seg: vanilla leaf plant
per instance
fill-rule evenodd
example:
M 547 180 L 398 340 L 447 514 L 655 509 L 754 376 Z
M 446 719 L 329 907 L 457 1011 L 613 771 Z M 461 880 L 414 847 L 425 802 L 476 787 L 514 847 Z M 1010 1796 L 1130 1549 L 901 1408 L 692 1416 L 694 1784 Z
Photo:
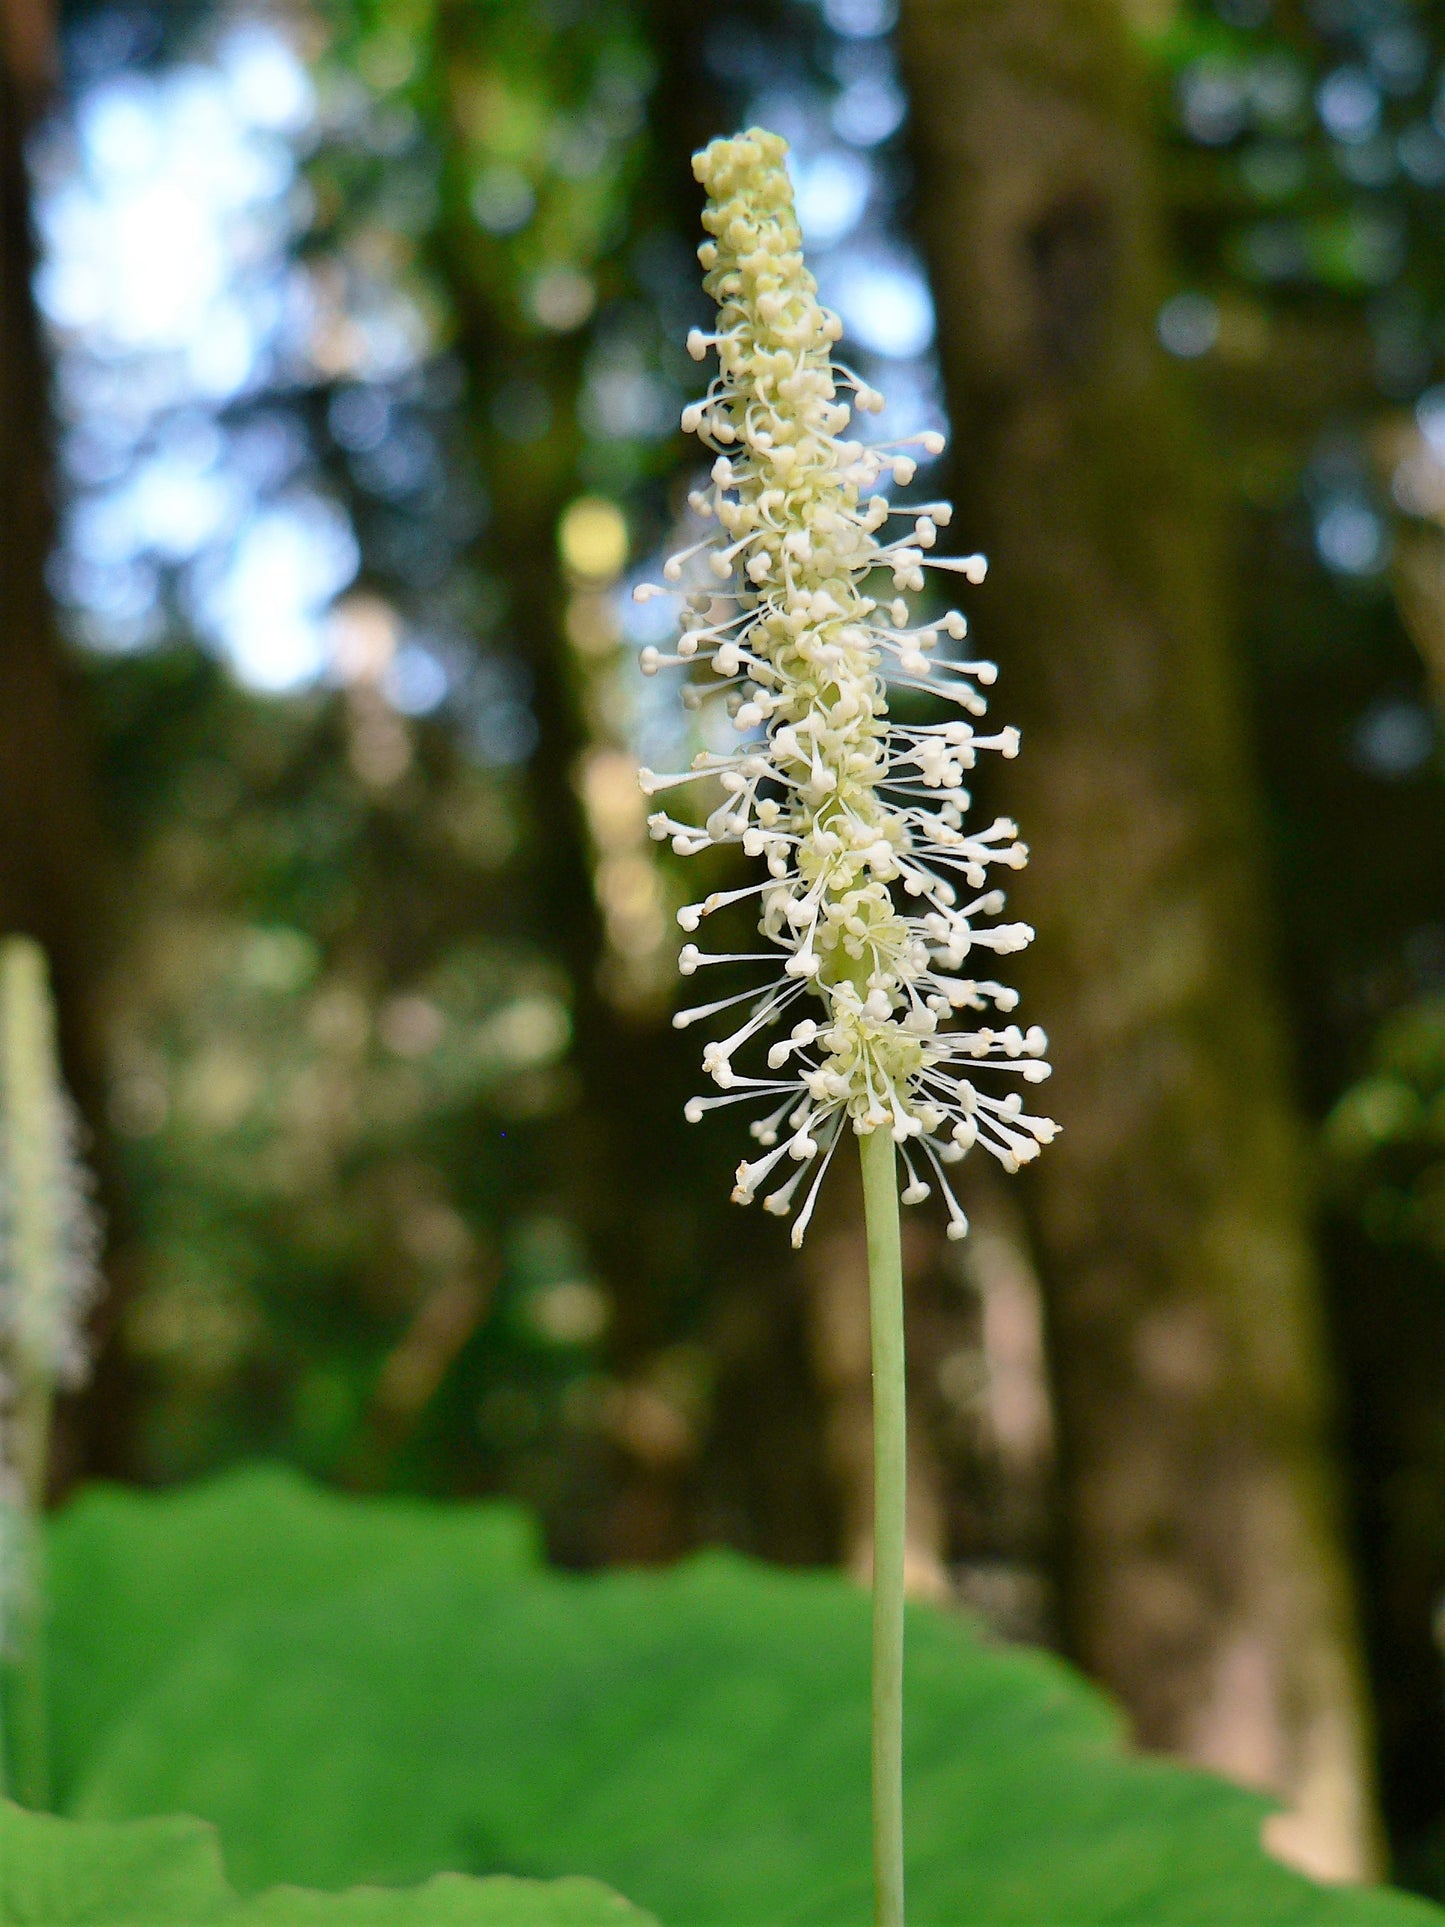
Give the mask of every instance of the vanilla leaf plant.
M 664 578 L 686 592 L 676 652 L 643 651 L 642 669 L 705 668 L 727 697 L 738 743 L 726 753 L 702 751 L 685 772 L 639 776 L 646 794 L 710 783 L 722 794 L 698 824 L 658 810 L 649 828 L 682 856 L 733 843 L 764 866 L 762 878 L 684 908 L 678 920 L 689 934 L 722 905 L 756 896 L 764 951 L 708 953 L 689 941 L 678 959 L 685 976 L 718 964 L 765 965 L 763 982 L 677 1014 L 679 1027 L 731 1010 L 741 1021 L 702 1055 L 717 1094 L 690 1100 L 687 1118 L 737 1103 L 762 1111 L 749 1126 L 759 1154 L 738 1164 L 733 1199 L 793 1218 L 792 1243 L 801 1243 L 834 1152 L 850 1133 L 860 1145 L 870 1268 L 875 1450 L 873 1782 L 876 1919 L 881 1927 L 903 1923 L 901 1763 L 905 1442 L 903 1327 L 897 1163 L 905 1167 L 904 1203 L 920 1203 L 938 1186 L 955 1239 L 968 1231 L 947 1170 L 978 1144 L 1011 1171 L 1035 1157 L 1058 1127 L 1026 1109 L 1023 1089 L 1048 1077 L 1043 1030 L 986 1021 L 1016 1009 L 1018 994 L 974 965 L 1022 949 L 1034 935 L 1026 924 L 999 921 L 1005 900 L 989 873 L 1022 868 L 1027 854 L 1010 819 L 969 827 L 966 780 L 981 750 L 1017 754 L 1017 730 L 979 728 L 996 667 L 958 652 L 968 630 L 961 610 L 916 620 L 910 602 L 931 567 L 980 583 L 985 558 L 933 553 L 952 511 L 946 502 L 894 507 L 883 486 L 908 487 L 918 467 L 910 447 L 941 453 L 938 433 L 873 445 L 849 435 L 854 416 L 880 412 L 884 398 L 833 358 L 843 330 L 805 267 L 782 138 L 760 129 L 710 144 L 693 162 L 707 199 L 699 258 L 718 313 L 716 332 L 688 337 L 694 359 L 716 353 L 719 372 L 682 422 L 714 455 L 710 483 L 689 498 L 709 533 L 665 563 Z M 909 726 L 888 714 L 889 686 L 929 691 L 956 713 Z M 639 599 L 667 592 L 663 584 L 641 584 Z

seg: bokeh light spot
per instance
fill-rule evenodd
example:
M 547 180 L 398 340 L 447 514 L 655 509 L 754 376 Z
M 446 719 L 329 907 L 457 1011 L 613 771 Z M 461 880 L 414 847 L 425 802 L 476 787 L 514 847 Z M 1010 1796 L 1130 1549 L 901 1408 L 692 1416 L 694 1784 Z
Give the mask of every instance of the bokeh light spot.
M 564 563 L 575 575 L 592 580 L 610 580 L 619 574 L 627 559 L 629 545 L 626 521 L 619 507 L 606 497 L 588 496 L 574 501 L 562 515 L 558 533 L 559 547 Z

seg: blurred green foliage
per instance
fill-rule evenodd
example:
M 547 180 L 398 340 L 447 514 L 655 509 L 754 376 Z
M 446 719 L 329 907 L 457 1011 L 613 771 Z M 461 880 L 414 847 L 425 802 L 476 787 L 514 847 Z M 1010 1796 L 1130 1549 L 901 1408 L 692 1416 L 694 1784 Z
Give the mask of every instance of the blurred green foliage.
M 477 929 L 516 833 L 507 786 L 467 760 L 440 728 L 419 734 L 415 791 L 379 805 L 336 746 L 337 706 L 328 698 L 265 706 L 230 689 L 194 656 L 170 656 L 100 691 L 129 709 L 110 737 L 114 787 L 147 780 L 160 742 L 166 790 L 133 877 L 140 915 L 130 995 L 115 1027 L 113 1104 L 145 1247 L 146 1279 L 130 1313 L 130 1345 L 155 1377 L 148 1448 L 156 1469 L 183 1470 L 241 1451 L 285 1447 L 319 1471 L 380 1477 L 420 1406 L 484 1316 L 510 1335 L 513 1372 L 535 1357 L 539 1398 L 560 1348 L 524 1314 L 527 1294 L 544 1284 L 502 1249 L 493 1230 L 531 1152 L 529 1133 L 565 1091 L 569 986 L 546 954 Z M 483 1476 L 490 1442 L 475 1433 L 443 1444 L 461 1482 Z M 413 1333 L 413 1375 L 377 1392 L 378 1366 Z M 427 1306 L 448 1312 L 428 1342 Z M 473 1404 L 486 1393 L 486 1370 L 467 1387 Z
M 584 436 L 577 417 L 587 366 L 618 352 L 618 314 L 652 56 L 625 6 L 554 19 L 506 6 L 332 9 L 315 57 L 321 136 L 308 168 L 314 210 L 299 243 L 318 305 L 314 385 L 283 400 L 353 520 L 363 560 L 350 618 L 362 655 L 382 624 L 403 621 L 450 647 L 451 701 L 435 719 L 395 711 L 365 681 L 280 700 L 246 696 L 190 644 L 179 612 L 172 641 L 144 656 L 90 660 L 90 679 L 109 813 L 125 877 L 127 938 L 113 1002 L 113 1107 L 135 1219 L 128 1228 L 126 1337 L 142 1386 L 140 1470 L 172 1478 L 250 1451 L 277 1451 L 342 1480 L 468 1489 L 502 1482 L 553 1508 L 577 1466 L 576 1427 L 600 1406 L 585 1394 L 612 1310 L 578 1229 L 550 1125 L 580 1097 L 569 1055 L 576 961 L 591 941 L 590 879 L 567 775 L 580 730 L 555 660 L 554 523 L 585 467 L 626 479 L 659 457 L 655 409 L 641 442 Z M 371 370 L 371 340 L 396 304 L 425 341 L 419 367 L 390 379 Z M 277 398 L 239 408 L 275 431 Z
M 202 1823 L 183 1818 L 146 1820 L 122 1825 L 66 1822 L 0 1802 L 0 1915 L 9 1927 L 210 1927 L 232 1922 L 235 1927 L 630 1927 L 648 1927 L 648 1917 L 596 1883 L 578 1878 L 539 1883 L 501 1877 L 480 1881 L 442 1874 L 411 1894 L 373 1889 L 331 1896 L 289 1889 L 240 1901 L 226 1881 L 214 1832 Z
M 566 1868 L 618 1882 L 666 1919 L 696 1927 L 788 1920 L 840 1926 L 869 1919 L 866 1596 L 836 1575 L 789 1575 L 713 1553 L 666 1572 L 571 1579 L 526 1566 L 515 1514 L 330 1499 L 277 1474 L 247 1474 L 160 1501 L 94 1490 L 55 1524 L 55 1677 L 110 1681 L 56 1711 L 72 1760 L 66 1808 L 91 1820 L 183 1807 L 218 1822 L 227 1864 L 239 1884 L 416 1880 L 441 1867 L 547 1876 Z M 1436 1911 L 1396 1894 L 1321 1890 L 1268 1859 L 1258 1841 L 1266 1802 L 1197 1773 L 1127 1755 L 1115 1715 L 1059 1663 L 993 1645 L 957 1617 L 919 1609 L 910 1622 L 908 1748 L 911 1909 L 920 1921 L 1201 1923 L 1429 1921 Z
M 1158 32 L 1144 32 L 1170 90 L 1168 119 L 1176 133 L 1174 195 L 1199 267 L 1211 267 L 1214 287 L 1228 289 L 1229 278 L 1298 301 L 1331 295 L 1348 301 L 1387 288 L 1386 300 L 1369 317 L 1379 355 L 1376 370 L 1387 393 L 1407 392 L 1430 376 L 1445 281 L 1434 201 L 1445 178 L 1445 141 L 1437 122 L 1441 20 L 1435 5 L 1304 5 L 1202 4 L 1196 0 L 1164 14 Z
M 1327 1118 L 1326 1143 L 1337 1174 L 1337 1196 L 1354 1210 L 1367 1233 L 1378 1241 L 1413 1246 L 1445 1262 L 1445 998 L 1435 995 L 1406 1007 L 1383 1025 L 1373 1041 L 1370 1070 L 1346 1091 Z

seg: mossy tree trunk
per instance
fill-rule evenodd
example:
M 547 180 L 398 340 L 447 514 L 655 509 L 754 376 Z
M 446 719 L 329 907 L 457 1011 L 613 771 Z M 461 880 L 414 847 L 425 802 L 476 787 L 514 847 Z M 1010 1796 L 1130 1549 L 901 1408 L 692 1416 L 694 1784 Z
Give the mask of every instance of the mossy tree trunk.
M 1056 1073 L 1048 1095 L 1065 1134 L 1044 1156 L 1027 1192 L 1047 1290 L 1061 1438 L 1065 1628 L 1076 1656 L 1123 1699 L 1144 1742 L 1283 1792 L 1292 1810 L 1272 1835 L 1281 1851 L 1327 1875 L 1363 1874 L 1375 1861 L 1370 1768 L 1351 1595 L 1329 1475 L 1328 1402 L 1314 1261 L 1262 902 L 1260 845 L 1228 628 L 1229 548 L 1203 455 L 1151 326 L 1164 286 L 1147 102 L 1114 0 L 904 0 L 903 48 L 913 99 L 921 224 L 932 263 L 957 448 L 958 540 L 991 553 L 992 580 L 972 601 L 980 649 L 1001 661 L 998 715 L 1023 727 L 1025 752 L 986 796 L 1019 819 L 1035 855 L 1012 900 L 1040 934 L 1019 972 L 1028 1018 L 1050 1029 Z

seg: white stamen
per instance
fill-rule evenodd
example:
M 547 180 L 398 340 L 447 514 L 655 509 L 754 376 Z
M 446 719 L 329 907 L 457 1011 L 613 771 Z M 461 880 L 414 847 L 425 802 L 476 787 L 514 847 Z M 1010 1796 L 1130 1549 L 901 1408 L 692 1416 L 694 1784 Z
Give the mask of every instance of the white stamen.
M 723 905 L 758 894 L 761 932 L 775 950 L 710 955 L 688 942 L 678 958 L 684 976 L 711 962 L 776 964 L 754 988 L 677 1014 L 679 1028 L 743 1002 L 752 1006 L 746 1023 L 704 1052 L 704 1068 L 725 1095 L 689 1101 L 691 1122 L 716 1104 L 765 1099 L 772 1108 L 750 1128 L 764 1155 L 739 1167 L 734 1198 L 747 1203 L 782 1159 L 797 1165 L 763 1207 L 783 1216 L 808 1177 L 792 1236 L 799 1244 L 842 1129 L 889 1131 L 908 1168 L 905 1203 L 931 1195 L 910 1154 L 921 1148 L 936 1175 L 954 1238 L 968 1227 L 943 1171 L 978 1142 L 1010 1170 L 1030 1160 L 1057 1132 L 1050 1120 L 1025 1115 L 1017 1087 L 1048 1076 L 1041 1029 L 946 1029 L 954 1014 L 1016 1007 L 1011 988 L 957 975 L 972 949 L 1006 955 L 1032 940 L 1029 925 L 999 922 L 1004 893 L 987 885 L 989 868 L 1021 868 L 1027 855 L 1010 820 L 966 831 L 964 778 L 982 752 L 1017 755 L 1017 730 L 980 734 L 969 720 L 909 727 L 889 722 L 884 675 L 950 703 L 966 718 L 984 716 L 994 665 L 946 659 L 939 639 L 963 640 L 968 624 L 958 609 L 917 625 L 907 602 L 935 567 L 981 583 L 986 559 L 933 553 L 953 514 L 947 502 L 895 508 L 872 489 L 884 477 L 907 483 L 917 466 L 909 446 L 936 456 L 945 443 L 935 430 L 874 448 L 844 437 L 852 404 L 860 416 L 879 411 L 883 398 L 831 358 L 842 326 L 820 303 L 804 262 L 780 138 L 760 130 L 709 146 L 693 163 L 708 194 L 702 262 L 721 315 L 715 336 L 694 329 L 686 344 L 696 359 L 715 349 L 719 371 L 703 400 L 688 406 L 682 424 L 716 454 L 711 480 L 692 506 L 722 532 L 667 561 L 668 584 L 704 549 L 718 586 L 696 591 L 676 657 L 645 651 L 644 670 L 709 665 L 738 730 L 768 734 L 673 777 L 643 773 L 647 793 L 716 777 L 724 796 L 699 827 L 657 812 L 648 827 L 685 856 L 732 842 L 767 865 L 766 879 L 679 910 L 685 932 Z M 732 1062 L 766 1027 L 795 1015 L 799 998 L 815 1011 L 765 1052 L 772 1078 L 744 1078 Z M 890 570 L 898 596 L 882 605 L 864 592 L 877 568 Z M 710 597 L 734 603 L 738 614 L 710 627 Z M 1001 1073 L 1016 1083 L 1000 1097 L 975 1082 Z M 892 540 L 880 534 L 893 514 L 909 532 Z

